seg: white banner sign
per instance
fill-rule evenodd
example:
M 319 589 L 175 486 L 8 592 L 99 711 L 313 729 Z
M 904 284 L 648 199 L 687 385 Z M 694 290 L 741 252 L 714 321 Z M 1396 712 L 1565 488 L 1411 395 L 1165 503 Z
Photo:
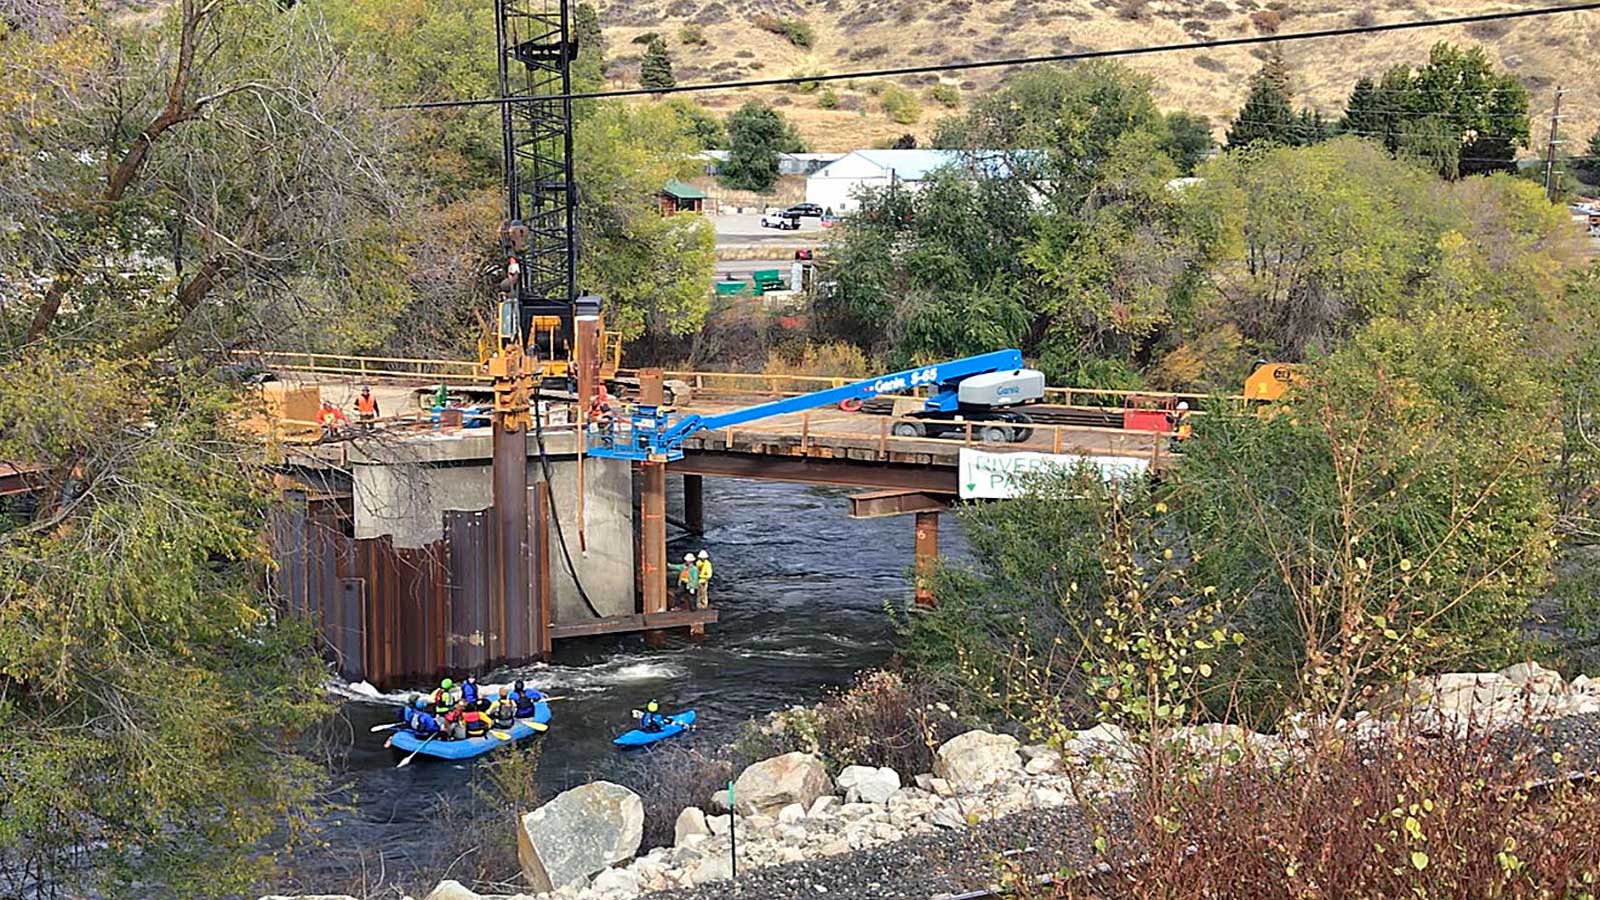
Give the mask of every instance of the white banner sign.
M 1005 499 L 1027 494 L 1027 476 L 1034 473 L 1069 473 L 1085 464 L 1097 469 L 1106 480 L 1115 480 L 1146 472 L 1149 462 L 1141 458 L 1055 454 L 1032 452 L 990 452 L 964 447 L 959 451 L 959 498 L 964 499 Z

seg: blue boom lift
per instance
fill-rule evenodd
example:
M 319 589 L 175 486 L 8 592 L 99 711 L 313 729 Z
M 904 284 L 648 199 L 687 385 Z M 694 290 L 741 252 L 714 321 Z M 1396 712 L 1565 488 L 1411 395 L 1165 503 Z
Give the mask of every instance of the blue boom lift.
M 626 428 L 618 430 L 609 443 L 588 451 L 591 456 L 635 460 L 670 461 L 682 458 L 682 442 L 695 432 L 735 427 L 756 420 L 928 386 L 931 393 L 911 421 L 897 422 L 893 433 L 907 437 L 935 436 L 965 430 L 967 420 L 977 422 L 973 433 L 987 442 L 1025 441 L 1031 434 L 1026 415 L 1011 408 L 1043 397 L 1044 377 L 1039 371 L 1024 368 L 1020 350 L 1006 349 L 862 380 L 850 384 L 707 416 L 692 414 L 674 419 L 667 408 L 641 405 L 635 409 Z

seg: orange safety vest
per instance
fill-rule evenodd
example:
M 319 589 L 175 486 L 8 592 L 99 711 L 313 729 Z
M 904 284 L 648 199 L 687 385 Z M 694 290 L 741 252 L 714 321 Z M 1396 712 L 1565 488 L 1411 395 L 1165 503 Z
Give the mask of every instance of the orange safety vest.
M 356 405 L 358 413 L 371 415 L 376 413 L 377 405 L 376 398 L 369 394 L 358 396 Z

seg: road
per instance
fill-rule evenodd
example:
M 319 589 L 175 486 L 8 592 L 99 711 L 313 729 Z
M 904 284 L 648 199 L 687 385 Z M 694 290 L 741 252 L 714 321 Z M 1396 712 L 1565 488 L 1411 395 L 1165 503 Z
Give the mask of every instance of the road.
M 795 232 L 761 227 L 759 215 L 723 214 L 710 217 L 716 232 L 716 241 L 719 246 L 761 244 L 767 243 L 801 245 L 811 245 L 819 242 L 824 233 L 817 218 L 800 218 L 801 228 Z

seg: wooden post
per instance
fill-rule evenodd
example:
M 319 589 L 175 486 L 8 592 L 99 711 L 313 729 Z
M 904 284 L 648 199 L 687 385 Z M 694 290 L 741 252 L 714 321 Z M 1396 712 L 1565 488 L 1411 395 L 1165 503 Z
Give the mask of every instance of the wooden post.
M 915 585 L 914 602 L 918 608 L 932 608 L 935 604 L 931 582 L 932 572 L 938 553 L 938 530 L 939 516 L 937 512 L 926 511 L 915 514 L 915 536 L 914 575 Z
M 640 464 L 642 479 L 640 501 L 642 612 L 647 615 L 665 612 L 667 608 L 667 593 L 665 491 L 665 463 L 646 461 Z M 664 633 L 657 631 L 645 631 L 647 645 L 658 646 L 664 644 Z

